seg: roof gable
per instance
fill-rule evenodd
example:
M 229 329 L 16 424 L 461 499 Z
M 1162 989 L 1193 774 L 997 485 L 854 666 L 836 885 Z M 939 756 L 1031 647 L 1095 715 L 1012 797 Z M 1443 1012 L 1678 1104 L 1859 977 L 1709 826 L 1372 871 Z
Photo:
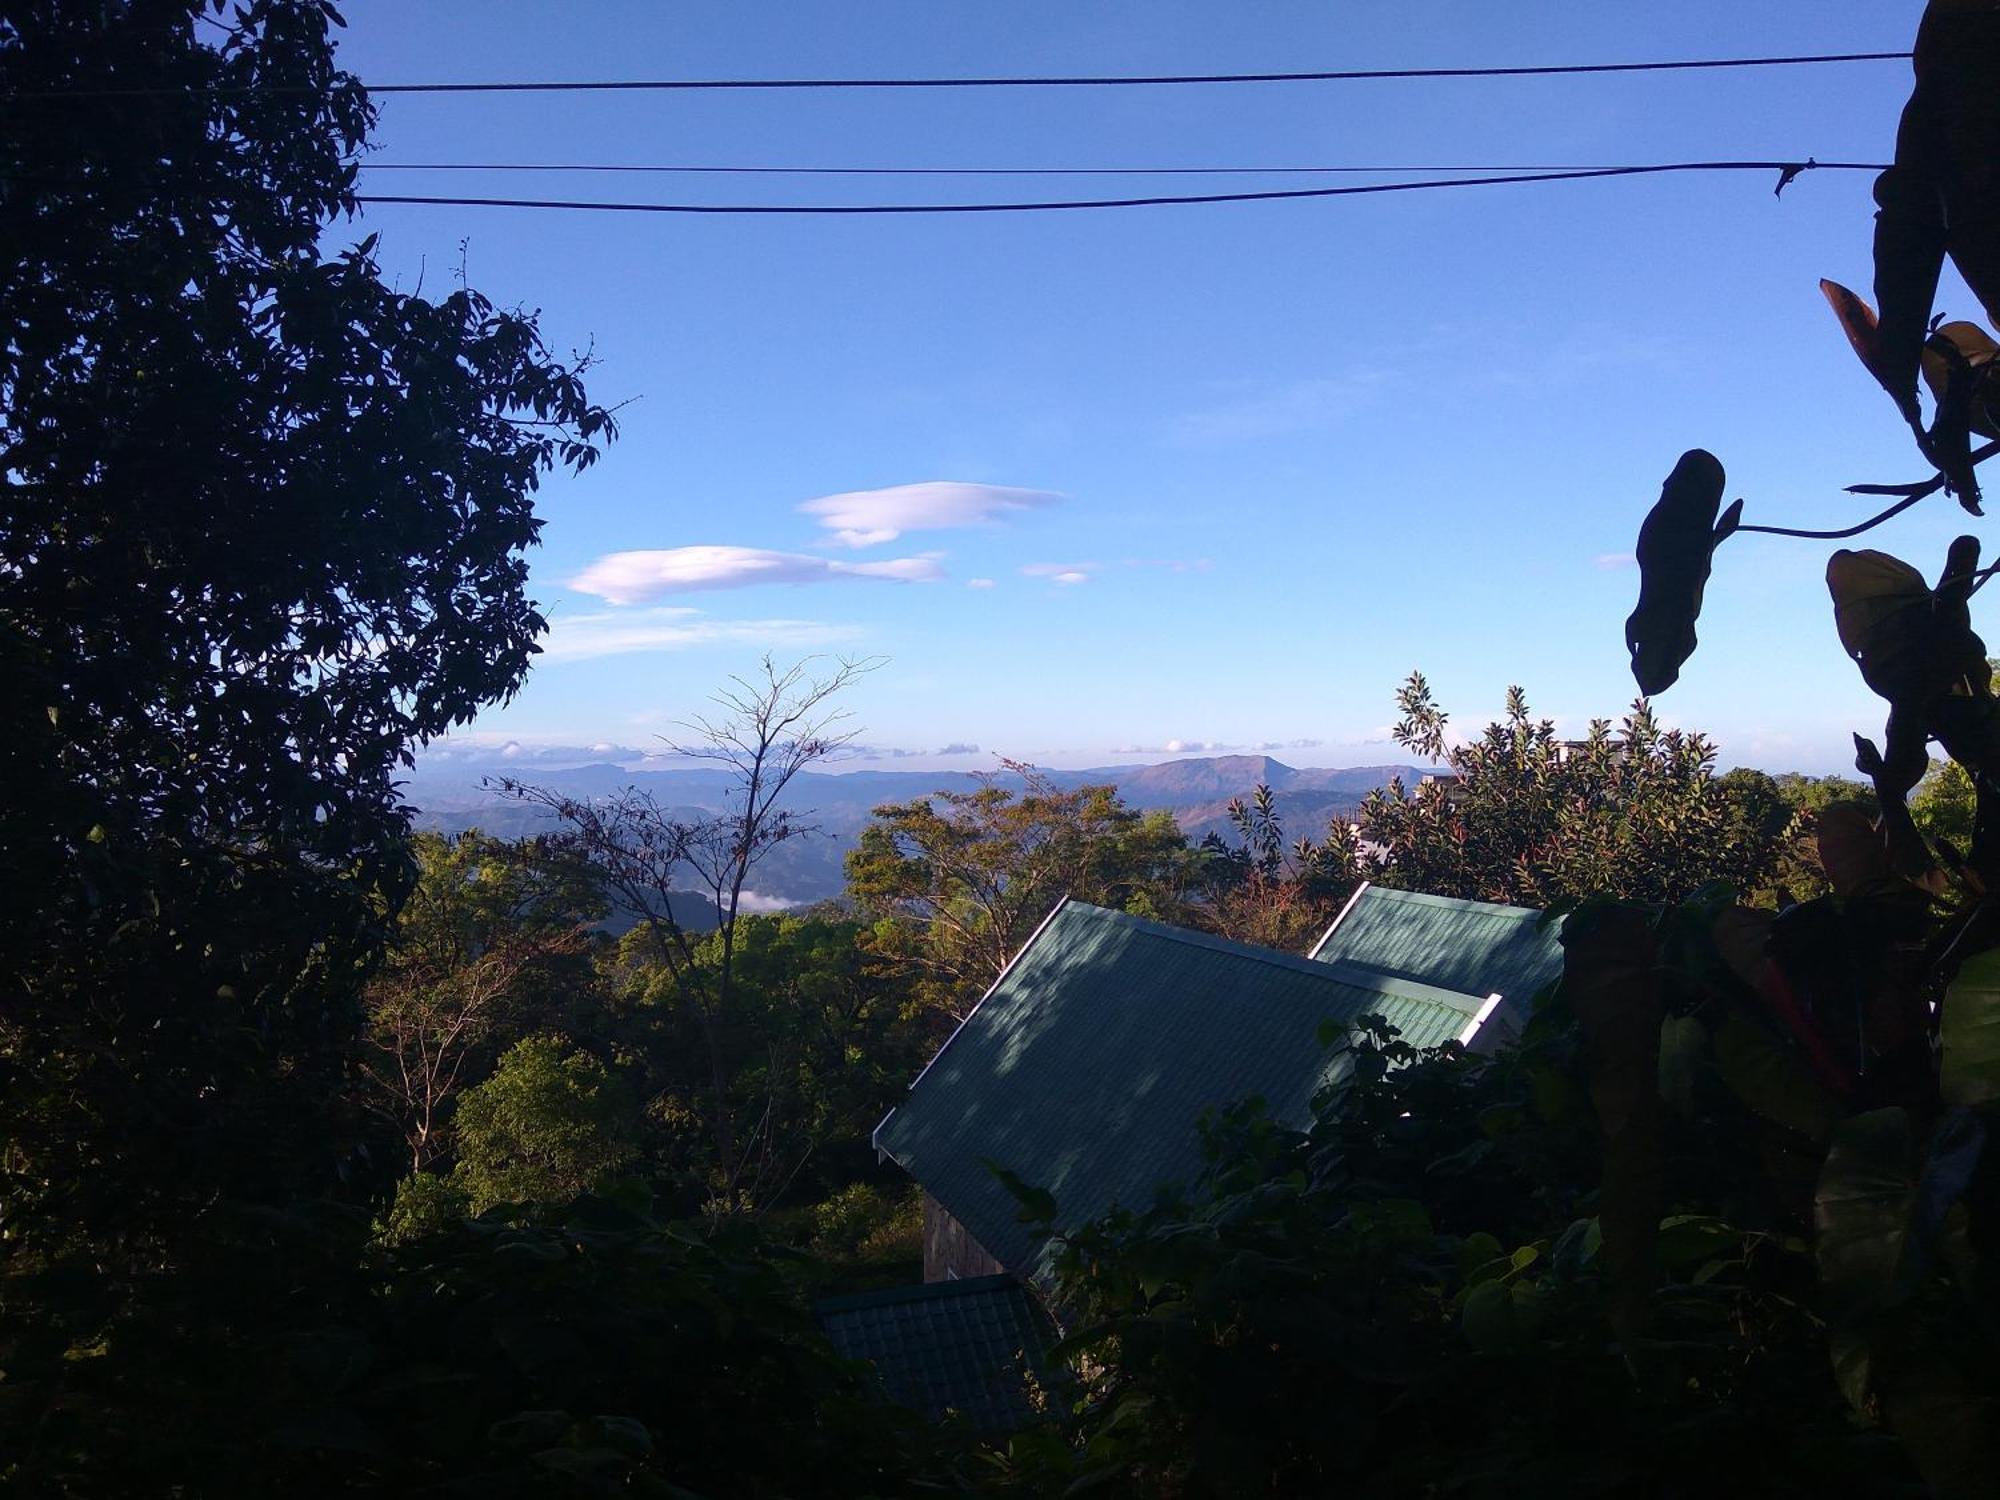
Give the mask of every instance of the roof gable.
M 1484 998 L 1248 946 L 1078 903 L 1060 905 L 875 1133 L 876 1147 L 897 1160 L 1002 1264 L 1025 1271 L 1037 1269 L 1038 1241 L 1016 1219 L 1017 1204 L 982 1162 L 989 1159 L 1055 1195 L 1059 1227 L 1079 1226 L 1117 1204 L 1144 1209 L 1161 1186 L 1192 1180 L 1200 1166 L 1197 1121 L 1204 1110 L 1261 1095 L 1277 1120 L 1304 1125 L 1312 1098 L 1336 1066 L 1316 1037 L 1321 1023 L 1381 1014 L 1418 1046 L 1459 1036 Z
M 1458 899 L 1364 884 L 1311 954 L 1313 961 L 1345 965 L 1467 993 L 1502 995 L 1515 1015 L 1525 1021 L 1533 996 L 1560 976 L 1562 968 L 1561 921 L 1543 921 L 1543 913 L 1534 909 Z

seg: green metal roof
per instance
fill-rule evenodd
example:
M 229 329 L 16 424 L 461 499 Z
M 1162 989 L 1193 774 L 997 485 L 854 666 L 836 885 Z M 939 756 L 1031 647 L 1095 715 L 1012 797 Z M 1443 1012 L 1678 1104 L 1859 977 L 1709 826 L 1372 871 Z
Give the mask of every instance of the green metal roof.
M 1543 922 L 1541 911 L 1364 885 L 1310 955 L 1316 961 L 1355 967 L 1470 994 L 1502 994 L 1515 1017 L 1525 1022 L 1533 996 L 1561 975 L 1560 921 Z
M 981 1433 L 1003 1433 L 1019 1429 L 1034 1417 L 1029 1381 L 1048 1383 L 1046 1353 L 1056 1337 L 1050 1319 L 1026 1288 L 1010 1274 L 908 1286 L 824 1300 L 814 1310 L 830 1342 L 842 1357 L 870 1362 L 889 1399 L 938 1421 L 949 1411 L 960 1412 Z
M 1037 1272 L 1040 1245 L 1016 1219 L 1017 1203 L 981 1162 L 988 1158 L 1056 1196 L 1059 1229 L 1085 1223 L 1117 1204 L 1143 1210 L 1161 1186 L 1192 1180 L 1200 1165 L 1197 1120 L 1204 1110 L 1260 1095 L 1280 1122 L 1306 1124 L 1312 1095 L 1333 1076 L 1327 1050 L 1316 1038 L 1321 1023 L 1381 1014 L 1418 1046 L 1458 1036 L 1483 998 L 1256 948 L 1078 903 L 1060 904 L 875 1133 L 876 1148 L 895 1159 L 1003 1265 Z

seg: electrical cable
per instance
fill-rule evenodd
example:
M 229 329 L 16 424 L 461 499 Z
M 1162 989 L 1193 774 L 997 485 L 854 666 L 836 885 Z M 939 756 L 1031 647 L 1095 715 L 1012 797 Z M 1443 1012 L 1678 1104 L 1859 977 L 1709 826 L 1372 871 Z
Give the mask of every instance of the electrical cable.
M 363 159 L 354 164 L 367 171 L 502 172 L 569 174 L 631 174 L 924 177 L 929 176 L 1004 177 L 1415 175 L 1440 173 L 1539 174 L 1592 170 L 1575 164 L 1208 166 L 1155 167 L 883 166 L 854 167 L 751 165 L 409 162 L 376 162 Z M 1822 167 L 1884 170 L 1888 164 L 1819 163 Z
M 1683 173 L 1755 171 L 1780 173 L 1779 190 L 1802 172 L 1813 170 L 1882 170 L 1878 164 L 1839 162 L 1756 161 L 1720 161 L 1638 165 L 1392 183 L 1220 193 L 1075 200 L 935 204 L 708 204 L 640 203 L 402 194 L 356 194 L 356 201 L 363 203 L 685 215 L 887 215 L 1045 212 L 1308 199 Z
M 1893 51 L 1607 63 L 1197 74 L 886 78 L 874 77 L 770 79 L 681 79 L 393 83 L 364 85 L 371 94 L 426 94 L 774 90 L 884 90 L 1225 85 L 1601 75 L 1907 61 L 1911 52 Z M 190 94 L 196 91 L 164 88 L 94 88 L 10 92 L 0 97 L 17 100 L 168 96 Z M 219 94 L 318 92 L 322 84 L 264 85 L 216 88 L 202 92 Z

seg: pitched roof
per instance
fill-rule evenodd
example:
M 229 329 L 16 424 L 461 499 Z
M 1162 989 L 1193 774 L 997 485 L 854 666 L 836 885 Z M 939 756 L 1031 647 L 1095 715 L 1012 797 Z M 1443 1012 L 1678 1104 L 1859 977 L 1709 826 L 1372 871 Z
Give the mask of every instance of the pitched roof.
M 816 1305 L 815 1314 L 837 1352 L 844 1358 L 869 1361 L 890 1399 L 938 1421 L 949 1411 L 961 1412 L 979 1432 L 1001 1433 L 1018 1429 L 1034 1417 L 1029 1378 L 1046 1381 L 1046 1352 L 1055 1339 L 1052 1324 L 1038 1303 L 1014 1276 L 999 1275 L 910 1286 L 825 1300 Z
M 1197 1120 L 1204 1110 L 1261 1095 L 1277 1120 L 1304 1125 L 1314 1093 L 1334 1076 L 1319 1025 L 1382 1014 L 1418 1045 L 1431 1045 L 1461 1034 L 1483 998 L 1256 948 L 1074 902 L 1059 905 L 874 1134 L 877 1148 L 900 1162 L 1003 1266 L 1038 1271 L 1039 1242 L 1016 1219 L 1017 1203 L 982 1162 L 989 1159 L 1055 1195 L 1058 1227 L 1078 1226 L 1118 1204 L 1143 1210 L 1161 1186 L 1192 1180 L 1200 1166 Z
M 1364 884 L 1309 956 L 1316 961 L 1348 966 L 1482 996 L 1499 993 L 1522 1021 L 1535 994 L 1561 975 L 1560 921 L 1543 922 L 1543 913 L 1535 909 L 1470 901 Z

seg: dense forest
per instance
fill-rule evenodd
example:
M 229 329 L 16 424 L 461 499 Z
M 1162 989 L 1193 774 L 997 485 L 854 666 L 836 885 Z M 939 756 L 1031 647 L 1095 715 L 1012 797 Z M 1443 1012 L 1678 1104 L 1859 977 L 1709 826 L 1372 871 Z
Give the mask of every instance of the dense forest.
M 870 662 L 773 662 L 686 712 L 730 793 L 698 814 L 629 788 L 582 798 L 521 778 L 494 790 L 544 815 L 533 838 L 414 832 L 396 784 L 426 743 L 520 686 L 544 623 L 524 590 L 542 477 L 592 467 L 617 425 L 525 316 L 461 286 L 433 299 L 385 283 L 368 241 L 332 254 L 375 107 L 335 60 L 333 9 L 301 0 L 90 6 L 32 0 L 0 23 L 0 196 L 14 253 L 1 259 L 0 852 L 0 1477 L 19 1495 L 633 1494 L 671 1496 L 1992 1494 L 1999 1315 L 1990 1270 L 2000 1189 L 1985 1132 L 2000 1086 L 2000 985 L 1987 664 L 1952 580 L 1842 608 L 1842 636 L 1892 710 L 1890 745 L 1853 780 L 1716 769 L 1716 746 L 1637 705 L 1566 740 L 1513 689 L 1500 721 L 1458 737 L 1420 674 L 1401 686 L 1395 741 L 1437 774 L 1370 794 L 1354 819 L 1302 827 L 1268 787 L 1248 788 L 1209 834 L 1034 769 L 877 808 L 846 863 L 840 899 L 774 914 L 746 906 L 760 863 L 821 832 L 781 794 L 844 743 L 842 695 Z M 1568 970 L 1513 1047 L 1413 1049 L 1380 1024 L 1339 1039 L 1354 1080 L 1301 1130 L 1248 1102 L 1203 1120 L 1203 1175 L 1061 1239 L 1050 1297 L 1068 1331 L 1037 1422 L 1002 1437 L 898 1410 L 818 1330 L 814 1299 L 918 1279 L 917 1189 L 870 1150 L 868 1132 L 1064 896 L 1286 952 L 1304 952 L 1362 881 L 1567 913 Z M 1716 521 L 1649 525 L 1641 685 L 1660 616 L 1685 662 Z M 112 86 L 83 113 L 52 101 Z M 1031 1179 L 1023 1219 L 1049 1217 Z

